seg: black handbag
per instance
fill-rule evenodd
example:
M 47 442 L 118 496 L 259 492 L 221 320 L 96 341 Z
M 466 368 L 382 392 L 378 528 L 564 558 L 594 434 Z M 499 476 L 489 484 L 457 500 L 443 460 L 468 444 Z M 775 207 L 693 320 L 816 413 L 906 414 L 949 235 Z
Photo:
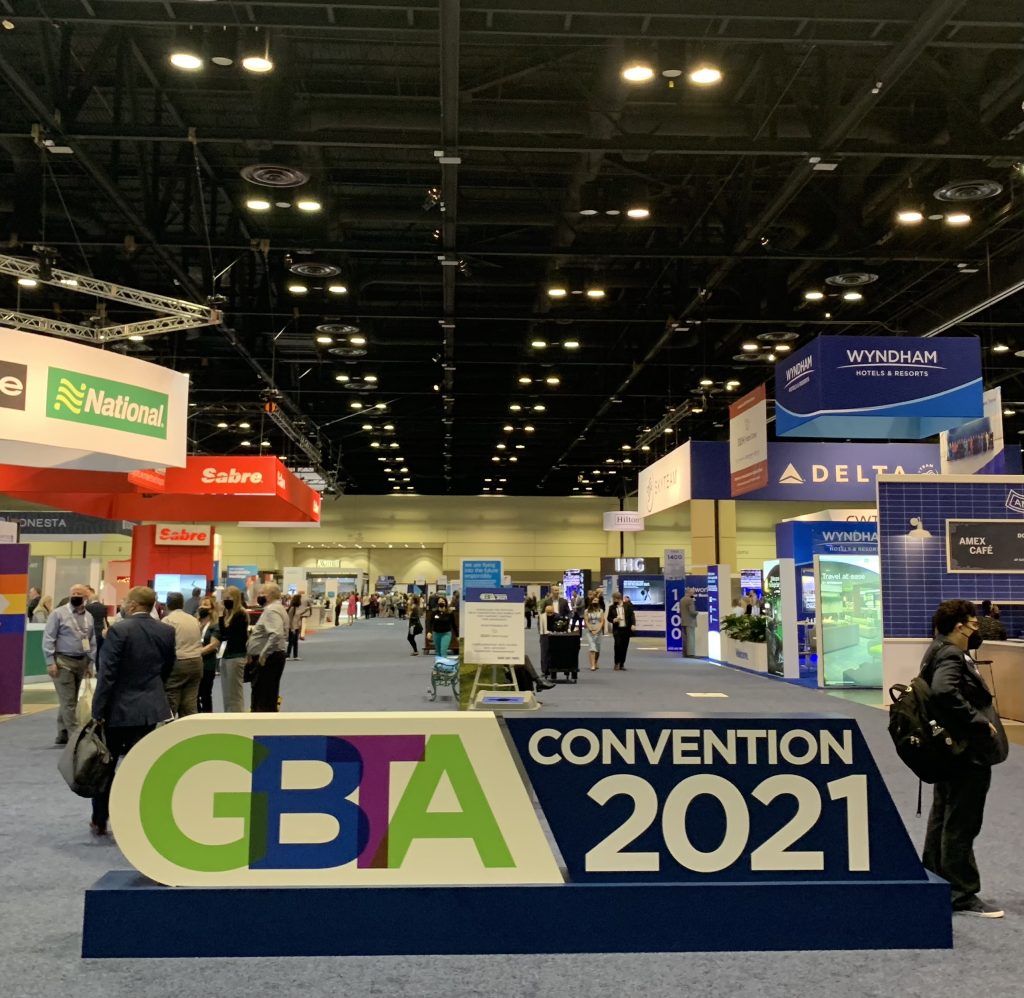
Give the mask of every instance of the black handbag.
M 112 782 L 116 764 L 106 744 L 100 723 L 93 719 L 81 728 L 73 732 L 58 762 L 58 770 L 71 790 L 78 795 L 87 798 L 95 797 L 105 792 Z
M 413 635 L 417 636 L 423 633 L 423 626 L 418 622 L 413 625 L 412 631 Z

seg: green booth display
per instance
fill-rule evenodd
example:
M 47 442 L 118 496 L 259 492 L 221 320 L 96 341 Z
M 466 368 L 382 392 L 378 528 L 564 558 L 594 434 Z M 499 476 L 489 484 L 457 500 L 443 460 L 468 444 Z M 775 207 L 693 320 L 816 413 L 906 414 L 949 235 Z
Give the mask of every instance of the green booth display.
M 818 595 L 816 614 L 816 631 L 818 638 L 818 685 L 827 687 L 878 688 L 882 685 L 881 612 L 879 561 L 878 555 L 814 555 L 815 582 Z

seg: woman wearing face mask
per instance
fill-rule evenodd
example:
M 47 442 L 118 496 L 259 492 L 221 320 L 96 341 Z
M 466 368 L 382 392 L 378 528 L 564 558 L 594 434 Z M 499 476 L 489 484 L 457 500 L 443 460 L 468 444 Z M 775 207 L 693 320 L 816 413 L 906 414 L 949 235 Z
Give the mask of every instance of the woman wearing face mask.
M 453 633 L 457 633 L 456 617 L 449 608 L 447 597 L 441 596 L 438 600 L 434 610 L 428 613 L 428 632 L 425 639 L 429 642 L 433 640 L 436 657 L 447 657 L 448 651 Z
M 297 594 L 293 594 L 288 602 L 287 607 L 289 629 L 286 652 L 286 658 L 299 659 L 298 650 L 303 610 L 301 597 Z
M 419 653 L 415 638 L 422 632 L 420 600 L 417 596 L 413 596 L 409 603 L 407 612 L 408 618 L 408 624 L 407 639 L 412 649 L 411 655 L 416 657 Z
M 248 615 L 242 604 L 241 594 L 237 587 L 229 586 L 224 590 L 223 613 L 219 620 L 220 639 L 225 642 L 225 648 L 221 661 L 221 679 L 224 708 L 227 712 L 244 712 L 244 669 L 247 658 Z
M 203 664 L 203 673 L 198 690 L 197 701 L 198 713 L 213 713 L 212 691 L 217 668 L 218 657 L 217 653 L 221 643 L 219 624 L 215 612 L 215 606 L 212 597 L 207 596 L 201 601 L 197 610 L 197 616 L 200 626 L 200 639 L 202 646 L 201 652 Z
M 601 640 L 605 625 L 605 615 L 596 596 L 592 596 L 584 615 L 584 624 L 585 640 L 588 647 L 591 671 L 595 671 L 599 668 L 598 663 L 600 654 Z

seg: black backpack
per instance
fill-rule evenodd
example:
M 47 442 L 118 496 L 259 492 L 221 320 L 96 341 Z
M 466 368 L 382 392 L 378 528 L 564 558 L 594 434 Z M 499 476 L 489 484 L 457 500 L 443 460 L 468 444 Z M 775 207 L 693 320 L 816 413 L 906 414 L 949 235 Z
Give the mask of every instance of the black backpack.
M 888 729 L 900 759 L 924 782 L 931 784 L 949 778 L 956 758 L 966 749 L 967 743 L 956 739 L 932 718 L 930 709 L 931 691 L 929 683 L 920 675 L 912 680 L 910 685 L 896 684 L 889 688 L 891 702 Z

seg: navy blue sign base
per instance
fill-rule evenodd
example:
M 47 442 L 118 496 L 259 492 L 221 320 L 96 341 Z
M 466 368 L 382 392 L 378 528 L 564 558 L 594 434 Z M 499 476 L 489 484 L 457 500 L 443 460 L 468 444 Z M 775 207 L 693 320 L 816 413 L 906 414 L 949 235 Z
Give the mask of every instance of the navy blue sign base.
M 923 881 L 718 883 L 597 883 L 512 887 L 264 888 L 169 888 L 154 884 L 132 871 L 113 871 L 86 892 L 82 956 L 86 958 L 220 957 L 575 953 L 891 949 L 944 949 L 953 946 L 949 884 L 932 876 Z

